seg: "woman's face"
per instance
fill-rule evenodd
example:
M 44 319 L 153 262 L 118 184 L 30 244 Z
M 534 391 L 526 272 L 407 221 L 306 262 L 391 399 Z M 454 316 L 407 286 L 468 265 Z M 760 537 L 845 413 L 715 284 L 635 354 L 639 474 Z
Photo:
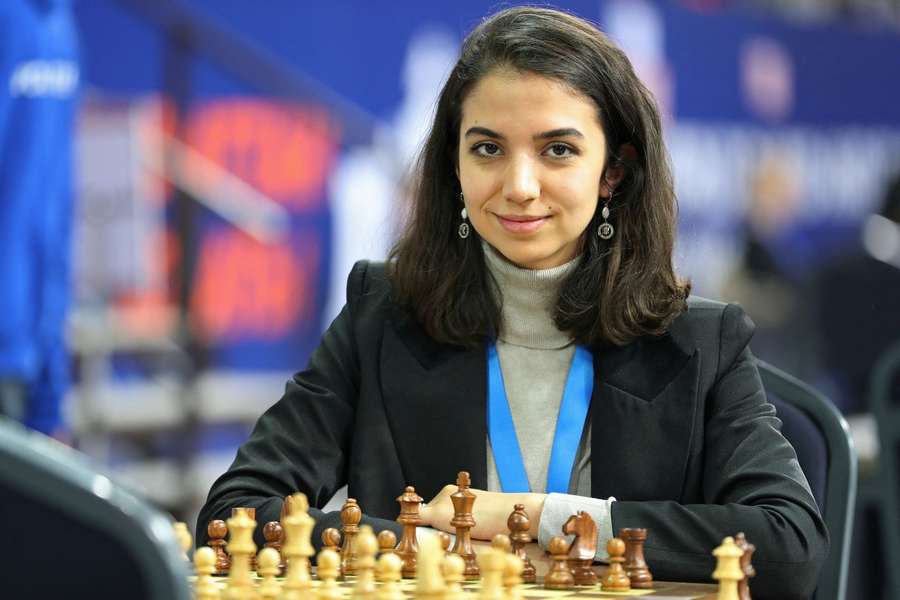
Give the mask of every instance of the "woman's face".
M 486 75 L 474 86 L 463 102 L 458 162 L 458 173 L 469 218 L 477 233 L 510 261 L 524 268 L 541 269 L 561 265 L 575 257 L 579 251 L 581 238 L 596 210 L 599 197 L 608 197 L 609 191 L 602 179 L 606 143 L 593 101 L 558 82 L 535 74 L 501 70 Z

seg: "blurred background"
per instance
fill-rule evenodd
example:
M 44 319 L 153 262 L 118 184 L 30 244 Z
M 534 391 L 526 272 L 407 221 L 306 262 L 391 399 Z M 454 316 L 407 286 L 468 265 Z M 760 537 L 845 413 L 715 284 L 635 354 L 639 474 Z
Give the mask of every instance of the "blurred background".
M 303 368 L 321 333 L 343 305 L 346 275 L 358 258 L 383 259 L 399 224 L 409 167 L 427 130 L 437 92 L 455 60 L 462 38 L 487 14 L 510 4 L 478 0 L 436 2 L 165 0 L 4 0 L 0 13 L 0 72 L 10 83 L 0 102 L 0 223 L 4 236 L 0 273 L 4 288 L 32 294 L 25 303 L 0 302 L 9 323 L 0 327 L 0 396 L 10 412 L 86 453 L 157 505 L 191 524 L 213 480 L 227 468 L 257 417 L 279 398 L 290 373 Z M 598 23 L 623 47 L 662 108 L 682 219 L 676 265 L 699 295 L 742 303 L 759 327 L 753 346 L 757 355 L 823 390 L 849 418 L 864 478 L 873 476 L 880 442 L 867 402 L 872 365 L 900 335 L 900 8 L 898 0 L 680 0 L 569 0 L 554 3 Z M 851 567 L 851 597 L 875 597 L 885 570 L 877 550 L 861 548 Z M 856 538 L 877 540 L 878 521 L 862 490 Z M 31 323 L 34 344 L 16 343 L 15 323 Z M 33 381 L 54 381 L 34 394 Z

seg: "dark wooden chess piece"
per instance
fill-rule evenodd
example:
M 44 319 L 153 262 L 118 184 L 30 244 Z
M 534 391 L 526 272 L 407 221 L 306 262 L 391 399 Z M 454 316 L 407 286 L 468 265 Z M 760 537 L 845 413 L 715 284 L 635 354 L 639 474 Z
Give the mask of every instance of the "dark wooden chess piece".
M 222 520 L 214 520 L 209 522 L 207 532 L 209 537 L 208 546 L 212 548 L 215 554 L 215 569 L 213 574 L 217 576 L 223 576 L 228 575 L 231 565 L 230 558 L 226 551 L 225 547 L 227 543 L 226 538 L 228 532 L 226 523 Z
M 479 575 L 479 570 L 476 560 L 476 555 L 472 547 L 471 538 L 471 529 L 476 525 L 472 512 L 476 496 L 469 488 L 471 484 L 469 472 L 461 471 L 458 475 L 456 484 L 458 489 L 451 496 L 451 500 L 454 507 L 454 516 L 449 524 L 456 529 L 456 541 L 451 552 L 460 555 L 465 562 L 464 579 L 477 579 Z
M 357 502 L 354 498 L 348 498 L 345 502 L 340 513 L 340 519 L 342 523 L 342 532 L 343 542 L 340 553 L 341 557 L 341 571 L 343 575 L 351 575 L 356 574 L 358 554 L 356 546 L 356 539 L 359 532 L 359 525 L 362 516 L 362 512 Z
M 751 596 L 749 586 L 751 578 L 755 576 L 755 570 L 752 564 L 752 556 L 755 551 L 755 545 L 748 542 L 744 533 L 740 532 L 734 537 L 736 546 L 741 549 L 743 553 L 740 559 L 740 567 L 744 577 L 738 584 L 738 595 L 740 600 L 751 600 Z
M 625 544 L 620 538 L 612 538 L 607 544 L 607 551 L 609 555 L 609 567 L 602 581 L 602 591 L 627 591 L 631 589 L 630 581 L 624 570 L 623 564 L 624 562 Z
M 575 584 L 574 577 L 568 565 L 568 555 L 569 547 L 565 539 L 559 536 L 555 536 L 550 541 L 547 550 L 551 557 L 553 564 L 544 579 L 544 586 L 546 589 L 561 590 L 566 590 L 574 588 Z
M 596 553 L 597 537 L 597 527 L 592 517 L 586 511 L 579 511 L 565 522 L 562 528 L 562 533 L 568 535 L 575 535 L 568 552 L 568 562 L 574 576 L 575 586 L 596 586 L 598 577 L 592 567 Z
M 519 557 L 522 561 L 524 566 L 522 574 L 522 580 L 526 583 L 534 583 L 536 580 L 536 570 L 526 553 L 525 546 L 533 540 L 529 533 L 530 527 L 530 519 L 525 510 L 524 504 L 515 504 L 513 512 L 508 516 L 507 525 L 510 532 L 510 538 L 512 547 L 511 551 Z
M 329 549 L 339 554 L 341 549 L 341 534 L 338 529 L 329 527 L 322 531 L 321 538 L 323 549 Z
M 390 530 L 383 530 L 377 534 L 377 540 L 379 548 L 379 555 L 394 554 L 397 543 L 396 535 Z
M 630 580 L 632 588 L 641 589 L 653 589 L 653 578 L 644 557 L 643 546 L 647 538 L 647 528 L 621 528 L 618 535 L 625 543 L 624 567 L 626 574 Z
M 414 486 L 406 486 L 404 493 L 397 500 L 401 506 L 401 511 L 397 520 L 403 527 L 403 533 L 395 552 L 403 560 L 402 576 L 409 578 L 415 577 L 416 571 L 418 548 L 416 540 L 416 527 L 422 525 L 422 520 L 418 510 L 423 499 L 415 492 Z
M 286 566 L 282 552 L 282 548 L 284 540 L 284 531 L 279 521 L 270 521 L 264 526 L 263 533 L 265 541 L 264 547 L 275 549 L 279 555 L 279 576 L 284 576 Z

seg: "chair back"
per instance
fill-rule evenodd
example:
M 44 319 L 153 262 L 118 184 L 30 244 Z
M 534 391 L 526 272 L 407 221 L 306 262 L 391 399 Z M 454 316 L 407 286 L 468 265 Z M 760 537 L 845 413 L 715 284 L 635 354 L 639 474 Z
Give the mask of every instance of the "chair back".
M 12 420 L 0 417 L 0 505 L 3 515 L 0 522 L 0 579 L 3 583 L 3 597 L 36 599 L 70 597 L 190 600 L 187 564 L 176 542 L 171 519 L 92 468 L 85 456 L 40 434 L 26 429 Z
M 853 518 L 857 484 L 857 458 L 846 420 L 826 397 L 800 380 L 758 359 L 757 364 L 769 401 L 774 405 L 783 423 L 783 433 L 797 451 L 799 463 L 808 480 L 830 534 L 830 551 L 822 568 L 814 600 L 844 600 L 846 595 Z
M 880 449 L 878 458 L 877 485 L 880 522 L 882 526 L 880 534 L 889 589 L 886 598 L 900 598 L 900 504 L 900 439 L 900 340 L 888 348 L 875 364 L 870 383 L 869 406 L 877 425 Z

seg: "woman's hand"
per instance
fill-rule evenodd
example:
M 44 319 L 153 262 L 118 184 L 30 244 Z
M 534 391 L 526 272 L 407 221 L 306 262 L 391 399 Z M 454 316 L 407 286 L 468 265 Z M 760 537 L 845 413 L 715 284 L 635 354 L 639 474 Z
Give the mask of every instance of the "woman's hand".
M 536 539 L 542 510 L 546 494 L 526 493 L 504 493 L 470 489 L 476 496 L 473 508 L 473 516 L 476 524 L 471 531 L 472 539 L 490 540 L 498 533 L 508 534 L 507 521 L 516 504 L 523 504 L 531 522 L 529 534 Z M 431 501 L 420 506 L 420 515 L 423 521 L 423 525 L 451 533 L 455 533 L 455 529 L 449 524 L 454 515 L 454 508 L 450 496 L 457 491 L 457 486 L 451 484 L 445 486 Z

